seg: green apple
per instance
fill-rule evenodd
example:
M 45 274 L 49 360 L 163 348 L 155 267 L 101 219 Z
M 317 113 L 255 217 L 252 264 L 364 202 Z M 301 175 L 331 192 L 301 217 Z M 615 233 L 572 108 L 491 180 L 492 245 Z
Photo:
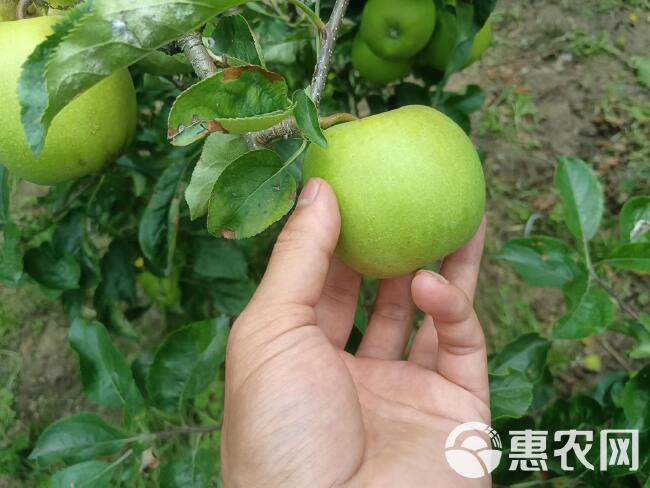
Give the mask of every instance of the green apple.
M 128 70 L 123 69 L 106 78 L 68 104 L 53 120 L 46 138 L 44 148 L 38 160 L 34 157 L 27 144 L 21 121 L 21 108 L 16 93 L 21 67 L 34 48 L 52 32 L 52 26 L 60 18 L 45 16 L 10 22 L 0 23 L 0 50 L 3 54 L 0 76 L 0 138 L 0 162 L 16 175 L 36 184 L 52 185 L 77 178 L 100 170 L 108 163 L 117 158 L 130 143 L 135 131 L 137 110 L 134 86 Z
M 357 35 L 353 41 L 352 52 L 352 64 L 361 76 L 374 83 L 383 84 L 402 78 L 409 72 L 414 60 L 400 60 L 392 61 L 383 59 L 375 55 L 361 36 Z
M 367 44 L 377 56 L 390 60 L 402 60 L 412 58 L 425 46 L 433 33 L 436 20 L 436 8 L 433 0 L 369 0 L 363 10 L 360 31 Z
M 457 41 L 458 34 L 457 29 L 456 18 L 454 14 L 446 10 L 441 10 L 438 14 L 438 19 L 435 30 L 431 39 L 419 56 L 420 61 L 441 71 L 445 70 L 452 57 Z M 475 36 L 467 58 L 462 67 L 466 67 L 478 60 L 490 44 L 492 36 L 491 22 L 487 21 Z
M 342 225 L 337 254 L 346 264 L 368 276 L 384 278 L 408 273 L 449 254 L 468 241 L 480 225 L 485 205 L 485 183 L 480 161 L 472 142 L 458 125 L 445 115 L 430 107 L 414 105 L 327 128 L 328 148 L 310 145 L 305 158 L 303 178 L 320 177 L 329 182 L 338 198 Z

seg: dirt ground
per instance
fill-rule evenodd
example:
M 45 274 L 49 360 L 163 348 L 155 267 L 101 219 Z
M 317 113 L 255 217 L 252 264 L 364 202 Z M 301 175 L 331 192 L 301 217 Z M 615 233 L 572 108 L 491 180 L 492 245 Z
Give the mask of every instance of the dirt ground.
M 615 229 L 612 215 L 632 194 L 650 193 L 650 135 L 649 90 L 640 83 L 634 67 L 638 57 L 647 57 L 650 46 L 650 8 L 648 0 L 544 0 L 532 1 L 500 0 L 493 18 L 495 36 L 493 44 L 482 60 L 451 80 L 451 89 L 461 89 L 470 82 L 480 84 L 486 93 L 486 105 L 473 119 L 475 140 L 485 154 L 489 193 L 489 233 L 477 307 L 493 349 L 528 330 L 546 330 L 563 311 L 561 296 L 553 291 L 532 288 L 522 284 L 509 267 L 496 261 L 494 256 L 506 240 L 523 235 L 527 223 L 537 232 L 563 236 L 557 195 L 553 188 L 554 163 L 558 155 L 576 156 L 590 163 L 598 172 L 606 189 L 609 213 L 605 220 L 604 238 Z M 0 424 L 0 450 L 10 445 L 18 437 L 36 433 L 51 421 L 83 407 L 76 359 L 67 344 L 67 322 L 57 300 L 44 296 L 35 285 L 16 290 L 0 289 L 0 389 L 5 378 L 15 398 L 13 406 L 0 404 L 0 412 L 11 407 L 17 419 L 10 425 Z M 602 356 L 604 365 L 617 361 L 602 345 L 587 340 L 584 350 L 574 345 L 554 351 L 559 367 L 568 366 L 579 381 L 591 374 L 580 363 L 587 353 Z M 623 296 L 634 295 L 641 305 L 650 306 L 649 280 L 625 280 L 608 276 Z M 608 340 L 618 347 L 622 338 L 614 335 Z

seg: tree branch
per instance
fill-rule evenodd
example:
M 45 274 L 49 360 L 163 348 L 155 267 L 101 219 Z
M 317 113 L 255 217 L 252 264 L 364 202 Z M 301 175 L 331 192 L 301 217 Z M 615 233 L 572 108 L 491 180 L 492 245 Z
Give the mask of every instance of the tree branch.
M 16 19 L 19 20 L 25 19 L 29 17 L 27 10 L 32 4 L 34 2 L 31 0 L 19 0 L 19 1 L 16 7 Z
M 198 77 L 204 79 L 216 74 L 217 68 L 208 50 L 203 43 L 202 36 L 200 31 L 195 31 L 182 36 L 178 41 L 179 46 L 192 65 Z
M 331 58 L 333 54 L 336 41 L 337 32 L 345 14 L 348 4 L 348 0 L 337 0 L 334 6 L 333 10 L 322 37 L 319 55 L 316 65 L 310 88 L 311 96 L 318 107 L 324 89 L 327 76 L 330 66 Z
M 310 87 L 310 95 L 318 108 L 329 70 L 336 41 L 337 32 L 345 14 L 348 4 L 348 0 L 336 0 L 332 13 L 324 31 L 322 32 L 319 53 Z M 265 146 L 274 140 L 291 137 L 298 133 L 298 129 L 294 118 L 289 118 L 268 129 L 250 134 L 248 138 L 249 143 L 256 147 Z
M 319 105 L 330 67 L 338 30 L 346 11 L 349 0 L 336 0 L 332 13 L 328 22 L 322 30 L 319 53 L 310 87 L 311 96 L 316 105 Z M 200 32 L 194 32 L 185 35 L 178 40 L 178 44 L 192 65 L 197 75 L 202 79 L 206 78 L 215 74 L 217 70 L 214 57 L 203 44 Z M 283 138 L 288 138 L 299 133 L 295 118 L 291 117 L 270 128 L 261 131 L 245 134 L 245 138 L 250 148 L 254 149 L 268 145 L 272 141 Z M 291 2 L 297 6 L 299 2 Z

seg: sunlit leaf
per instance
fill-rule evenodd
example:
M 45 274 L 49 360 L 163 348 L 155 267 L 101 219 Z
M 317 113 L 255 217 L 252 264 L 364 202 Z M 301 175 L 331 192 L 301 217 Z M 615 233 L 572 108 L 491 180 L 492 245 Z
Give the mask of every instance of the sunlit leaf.
M 327 141 L 323 132 L 320 127 L 318 112 L 316 106 L 305 90 L 300 90 L 294 95 L 296 106 L 294 111 L 297 125 L 304 136 L 311 142 L 317 144 L 323 148 L 327 148 Z
M 619 218 L 620 220 L 620 228 L 621 238 L 623 242 L 650 242 L 650 196 L 639 196 L 632 198 L 625 203 L 620 212 Z
M 214 132 L 239 133 L 263 130 L 278 123 L 290 115 L 293 109 L 292 103 L 288 98 L 288 88 L 283 76 L 265 70 L 258 66 L 239 66 L 225 69 L 210 77 L 198 82 L 178 96 L 169 114 L 168 127 L 168 136 L 173 145 L 187 145 Z
M 92 459 L 96 457 L 111 454 L 120 451 L 129 440 L 130 436 L 104 421 L 101 417 L 94 413 L 78 413 L 61 419 L 48 426 L 39 437 L 34 448 L 28 458 L 40 465 L 46 466 L 61 461 L 71 464 Z
M 554 182 L 558 188 L 563 201 L 566 224 L 572 234 L 580 241 L 588 241 L 595 235 L 600 226 L 604 205 L 603 191 L 602 186 L 591 169 L 585 162 L 578 159 L 563 156 L 559 160 Z

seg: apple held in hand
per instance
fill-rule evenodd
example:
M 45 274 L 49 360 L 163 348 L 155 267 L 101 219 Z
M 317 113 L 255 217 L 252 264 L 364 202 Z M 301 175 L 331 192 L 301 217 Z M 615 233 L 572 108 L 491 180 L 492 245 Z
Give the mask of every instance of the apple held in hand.
M 480 225 L 485 205 L 485 183 L 480 160 L 472 143 L 463 130 L 444 114 L 427 106 L 407 106 L 391 111 L 335 126 L 327 130 L 328 149 L 312 144 L 306 153 L 303 178 L 320 177 L 328 181 L 336 193 L 341 213 L 342 225 L 337 254 L 346 264 L 368 276 L 384 278 L 408 273 L 449 254 L 469 240 Z

